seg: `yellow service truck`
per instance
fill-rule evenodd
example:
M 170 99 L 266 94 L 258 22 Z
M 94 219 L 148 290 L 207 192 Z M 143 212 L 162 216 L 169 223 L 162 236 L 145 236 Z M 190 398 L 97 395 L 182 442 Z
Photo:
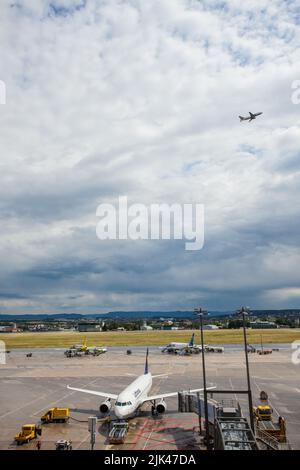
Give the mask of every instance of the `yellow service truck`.
M 268 405 L 259 405 L 253 409 L 255 415 L 258 420 L 264 420 L 268 421 L 272 420 L 272 412 L 273 412 L 272 408 Z
M 69 408 L 59 408 L 55 407 L 48 410 L 41 418 L 42 423 L 61 422 L 67 422 L 69 419 Z
M 19 444 L 21 444 L 26 443 L 33 439 L 35 439 L 38 435 L 40 436 L 42 432 L 42 431 L 41 427 L 35 424 L 27 424 L 22 426 L 22 429 L 20 433 L 15 436 L 15 440 L 19 446 Z

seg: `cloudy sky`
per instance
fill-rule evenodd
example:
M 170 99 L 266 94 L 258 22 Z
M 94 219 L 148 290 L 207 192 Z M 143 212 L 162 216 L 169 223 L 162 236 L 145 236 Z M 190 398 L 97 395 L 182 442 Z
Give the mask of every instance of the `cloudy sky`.
M 6 84 L 6 105 L 0 104 L 0 309 L 1 313 L 42 312 L 104 312 L 109 310 L 184 309 L 200 305 L 217 310 L 236 308 L 242 304 L 257 308 L 300 307 L 300 105 L 292 102 L 293 82 L 300 79 L 300 8 L 298 0 L 148 0 L 10 0 L 0 4 L 0 79 Z M 99 240 L 96 236 L 96 210 L 99 203 L 116 203 L 120 195 L 127 195 L 129 203 L 202 203 L 205 207 L 205 244 L 201 251 L 185 251 L 184 240 Z M 240 123 L 238 116 L 248 111 L 265 113 L 255 121 Z

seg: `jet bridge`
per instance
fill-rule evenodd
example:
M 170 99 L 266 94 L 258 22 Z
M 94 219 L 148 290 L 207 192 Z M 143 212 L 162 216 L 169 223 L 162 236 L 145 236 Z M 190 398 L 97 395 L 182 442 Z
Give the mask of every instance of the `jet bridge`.
M 240 405 L 233 402 L 234 401 L 226 402 L 222 401 L 216 411 L 216 417 L 214 425 L 214 450 L 258 450 L 258 446 L 252 431 L 246 418 L 242 416 Z
M 255 438 L 247 419 L 243 417 L 239 403 L 234 400 L 222 400 L 218 402 L 212 399 L 208 399 L 208 426 L 210 438 L 213 440 L 213 450 L 257 450 L 258 446 Z M 194 412 L 199 415 L 200 420 L 205 415 L 204 410 L 204 398 L 198 393 L 180 392 L 178 395 L 178 410 L 181 412 Z

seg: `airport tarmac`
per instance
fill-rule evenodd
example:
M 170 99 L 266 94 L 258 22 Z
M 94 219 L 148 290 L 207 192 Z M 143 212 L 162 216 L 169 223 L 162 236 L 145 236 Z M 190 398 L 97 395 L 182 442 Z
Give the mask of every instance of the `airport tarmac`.
M 98 397 L 68 390 L 67 384 L 78 387 L 118 393 L 136 377 L 143 372 L 146 348 L 132 347 L 132 354 L 128 356 L 125 348 L 109 348 L 107 353 L 97 357 L 66 358 L 61 349 L 34 350 L 31 358 L 26 357 L 26 350 L 14 350 L 7 354 L 7 363 L 0 366 L 0 449 L 35 449 L 36 441 L 17 447 L 13 439 L 23 424 L 38 423 L 40 418 L 50 407 L 59 406 L 70 408 L 71 418 L 68 424 L 51 424 L 43 425 L 42 440 L 42 449 L 54 449 L 56 441 L 60 439 L 71 439 L 74 449 L 90 449 L 87 421 L 88 416 L 99 415 L 99 406 L 102 400 Z M 168 407 L 167 413 L 159 418 L 151 417 L 149 404 L 145 405 L 138 416 L 130 421 L 130 429 L 124 444 L 110 446 L 107 439 L 108 424 L 103 419 L 98 421 L 95 449 L 170 450 L 199 449 L 198 415 L 190 413 L 178 413 L 177 398 L 166 399 Z M 264 390 L 268 393 L 275 417 L 282 416 L 286 418 L 288 438 L 293 449 L 300 449 L 300 365 L 294 365 L 291 360 L 292 349 L 285 345 L 276 345 L 280 350 L 270 355 L 262 356 L 255 354 L 249 354 L 250 368 L 252 380 L 253 404 L 257 403 L 260 390 Z M 152 393 L 179 391 L 202 386 L 201 355 L 175 356 L 161 353 L 157 347 L 151 347 L 149 361 L 152 374 L 168 374 L 153 380 Z M 216 385 L 218 389 L 246 389 L 246 381 L 243 350 L 233 347 L 227 347 L 223 354 L 213 353 L 206 353 L 207 378 L 208 384 Z M 243 395 L 236 397 L 231 398 L 238 398 L 246 417 L 247 414 L 247 398 Z

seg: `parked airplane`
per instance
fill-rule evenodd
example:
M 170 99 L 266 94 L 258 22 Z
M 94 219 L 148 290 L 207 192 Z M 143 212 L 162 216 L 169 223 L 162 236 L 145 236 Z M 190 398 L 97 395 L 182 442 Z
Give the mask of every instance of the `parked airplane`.
M 192 353 L 200 353 L 202 350 L 201 345 L 195 345 L 194 340 L 195 335 L 194 332 L 189 343 L 179 343 L 173 342 L 168 344 L 167 346 L 160 348 L 163 353 L 165 352 L 177 354 L 182 355 L 188 355 Z M 207 352 L 216 352 L 220 353 L 224 352 L 224 348 L 220 346 L 204 345 L 204 351 Z
M 177 396 L 178 392 L 163 393 L 150 396 L 148 394 L 152 386 L 152 379 L 166 374 L 153 375 L 149 372 L 148 363 L 148 348 L 147 350 L 144 374 L 139 376 L 118 395 L 109 393 L 72 387 L 68 385 L 67 388 L 71 390 L 98 396 L 105 398 L 105 400 L 99 407 L 100 412 L 105 415 L 111 411 L 112 407 L 111 400 L 115 400 L 114 411 L 118 419 L 126 419 L 133 416 L 138 409 L 146 402 L 152 402 L 154 408 L 158 414 L 162 414 L 166 411 L 167 406 L 164 400 L 165 398 Z M 198 392 L 204 390 L 201 388 L 198 389 L 190 390 L 190 392 Z M 216 388 L 211 386 L 208 390 Z
M 249 116 L 247 117 L 245 117 L 239 116 L 240 120 L 241 121 L 239 122 L 248 120 L 250 122 L 255 119 L 256 119 L 256 117 L 263 114 L 262 112 L 256 113 L 252 114 L 254 113 L 249 112 Z
M 83 343 L 81 344 L 76 344 L 70 347 L 72 348 L 69 349 L 74 349 L 80 352 L 85 352 L 87 349 L 87 341 L 85 336 Z
M 92 355 L 97 356 L 101 354 L 103 354 L 107 352 L 107 348 L 103 347 L 100 347 L 97 346 L 93 347 L 88 347 L 85 353 L 88 354 Z
M 196 345 L 194 342 L 195 333 L 193 333 L 191 338 L 189 342 L 187 343 L 182 343 L 172 342 L 165 346 L 161 348 L 162 352 L 175 353 L 175 354 L 179 353 L 190 352 L 197 352 L 195 353 L 201 352 L 201 347 L 200 345 Z
M 76 344 L 72 346 L 63 353 L 68 357 L 76 357 L 86 355 L 90 355 L 97 356 L 99 355 L 107 352 L 107 348 L 103 347 L 95 347 L 97 346 L 92 347 L 88 347 L 86 338 L 85 336 L 83 344 Z

